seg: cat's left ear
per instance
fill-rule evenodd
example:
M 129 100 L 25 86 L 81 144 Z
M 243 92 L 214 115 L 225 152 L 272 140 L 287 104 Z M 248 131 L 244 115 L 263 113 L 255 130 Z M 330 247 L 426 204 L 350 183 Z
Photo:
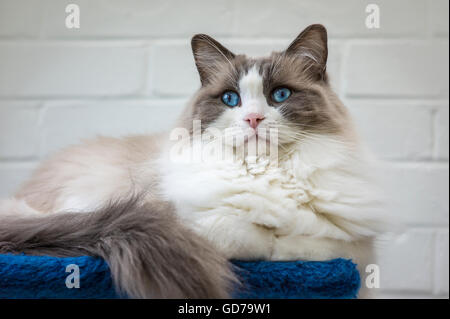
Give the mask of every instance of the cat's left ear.
M 235 56 L 234 54 L 217 41 L 207 35 L 203 34 L 197 34 L 192 38 L 191 43 L 193 53 L 196 65 L 201 79 L 202 85 L 208 84 L 211 78 L 217 71 L 216 66 L 223 62 L 227 63 L 231 61 Z
M 323 80 L 326 76 L 326 68 L 328 53 L 328 48 L 327 44 L 328 38 L 326 29 L 323 25 L 315 24 L 308 27 L 298 35 L 296 39 L 291 43 L 286 51 L 287 54 L 291 54 L 303 57 L 309 59 L 307 68 L 308 72 L 312 72 L 317 78 Z

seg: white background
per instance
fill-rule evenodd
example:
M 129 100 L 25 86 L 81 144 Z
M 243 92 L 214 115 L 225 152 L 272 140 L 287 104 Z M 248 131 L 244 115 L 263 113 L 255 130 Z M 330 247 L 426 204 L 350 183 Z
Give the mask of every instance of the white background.
M 333 86 L 350 109 L 363 136 L 376 155 L 383 161 L 386 190 L 392 202 L 389 206 L 390 213 L 400 216 L 406 226 L 403 233 L 387 239 L 380 248 L 381 297 L 448 297 L 449 267 L 449 88 L 449 21 L 447 0 L 394 0 L 376 1 L 354 0 L 282 0 L 274 1 L 252 0 L 241 1 L 185 0 L 107 0 L 0 0 L 0 196 L 10 195 L 43 157 L 64 146 L 98 134 L 119 136 L 126 134 L 153 132 L 168 128 L 178 115 L 189 96 L 199 85 L 189 46 L 190 37 L 196 33 L 207 33 L 217 38 L 235 52 L 259 55 L 282 49 L 309 23 L 324 23 L 330 33 L 329 70 Z M 72 1 L 81 7 L 81 28 L 68 30 L 65 26 L 65 6 Z M 381 28 L 376 30 L 365 28 L 365 8 L 368 3 L 377 3 L 381 10 Z

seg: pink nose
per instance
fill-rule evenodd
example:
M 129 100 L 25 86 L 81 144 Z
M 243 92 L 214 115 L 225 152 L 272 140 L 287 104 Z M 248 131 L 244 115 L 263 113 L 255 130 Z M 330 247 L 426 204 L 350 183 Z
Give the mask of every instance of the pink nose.
M 249 124 L 253 129 L 257 129 L 256 128 L 262 120 L 264 120 L 265 117 L 261 114 L 257 113 L 250 113 L 246 115 L 244 119 L 246 122 L 247 120 Z

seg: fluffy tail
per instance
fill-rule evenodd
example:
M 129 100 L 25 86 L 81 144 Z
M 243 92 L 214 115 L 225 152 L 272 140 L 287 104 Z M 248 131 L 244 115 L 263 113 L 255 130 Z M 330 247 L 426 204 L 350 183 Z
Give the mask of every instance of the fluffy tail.
M 92 213 L 63 213 L 34 217 L 0 216 L 0 253 L 20 253 L 61 257 L 87 255 L 100 257 L 106 260 L 110 267 L 114 283 L 119 292 L 132 298 L 227 298 L 237 282 L 228 261 L 223 257 L 207 242 L 181 225 L 175 217 L 172 205 L 162 202 L 139 205 L 137 200 L 132 200 L 125 203 L 116 203 Z

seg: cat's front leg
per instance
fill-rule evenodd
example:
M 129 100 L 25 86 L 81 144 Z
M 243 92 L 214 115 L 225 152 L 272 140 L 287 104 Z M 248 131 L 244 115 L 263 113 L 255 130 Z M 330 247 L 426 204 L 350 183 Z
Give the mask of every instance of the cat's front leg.
M 229 259 L 251 260 L 264 259 L 269 259 L 273 248 L 273 234 L 271 230 L 251 223 L 239 216 L 233 215 L 219 215 L 211 214 L 195 221 L 187 222 L 189 226 L 197 233 L 211 242 L 217 250 L 223 254 Z
M 308 260 L 321 261 L 341 257 L 345 258 L 348 252 L 344 252 L 343 243 L 339 243 L 339 241 L 326 238 L 321 238 L 303 235 L 294 235 L 289 235 L 281 236 L 275 235 L 273 253 L 272 251 L 271 260 L 281 261 L 300 260 Z

